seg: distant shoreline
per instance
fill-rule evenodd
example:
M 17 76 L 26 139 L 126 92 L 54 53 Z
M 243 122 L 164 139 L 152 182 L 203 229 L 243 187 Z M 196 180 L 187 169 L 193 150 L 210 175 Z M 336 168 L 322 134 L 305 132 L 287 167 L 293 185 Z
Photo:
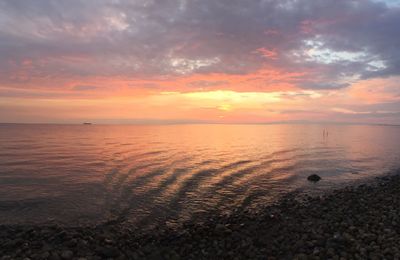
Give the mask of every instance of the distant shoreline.
M 176 229 L 165 226 L 156 231 L 144 233 L 117 223 L 110 222 L 96 227 L 87 227 L 65 228 L 58 226 L 0 226 L 0 253 L 4 259 L 23 259 L 23 257 L 57 259 L 74 259 L 80 257 L 87 259 L 101 259 L 106 258 L 127 259 L 230 259 L 235 257 L 239 259 L 279 259 L 295 259 L 360 258 L 392 259 L 400 256 L 398 245 L 400 238 L 400 209 L 396 206 L 400 205 L 400 170 L 383 177 L 378 177 L 366 184 L 357 185 L 330 192 L 324 195 L 313 197 L 305 196 L 301 202 L 296 197 L 296 193 L 290 193 L 276 204 L 267 207 L 254 214 L 244 211 L 236 212 L 228 216 L 218 216 L 210 215 L 206 223 L 187 223 Z
M 230 123 L 208 122 L 148 122 L 140 123 L 142 122 L 122 123 L 110 123 L 92 122 L 88 125 L 109 126 L 145 126 L 147 125 L 152 126 L 157 125 L 161 126 L 166 125 L 250 125 L 248 126 L 257 125 L 318 125 L 340 125 L 371 126 L 390 126 L 399 127 L 400 124 L 371 123 L 363 123 L 341 122 L 295 122 L 277 122 L 255 123 Z M 41 122 L 34 123 L 26 122 L 28 123 L 5 122 L 0 122 L 0 125 L 49 125 L 72 126 L 85 125 L 85 122 L 67 123 L 39 123 Z

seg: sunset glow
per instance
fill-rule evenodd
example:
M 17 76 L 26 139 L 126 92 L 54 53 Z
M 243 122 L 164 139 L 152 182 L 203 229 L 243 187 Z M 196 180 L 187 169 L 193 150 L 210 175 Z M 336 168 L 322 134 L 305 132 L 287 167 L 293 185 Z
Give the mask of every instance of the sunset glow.
M 261 123 L 303 121 L 381 123 L 400 124 L 400 52 L 400 6 L 397 1 L 348 0 L 330 1 L 255 1 L 251 4 L 238 1 L 159 1 L 137 0 L 133 1 L 76 1 L 70 2 L 0 1 L 0 122 L 77 123 L 84 121 L 104 123 Z

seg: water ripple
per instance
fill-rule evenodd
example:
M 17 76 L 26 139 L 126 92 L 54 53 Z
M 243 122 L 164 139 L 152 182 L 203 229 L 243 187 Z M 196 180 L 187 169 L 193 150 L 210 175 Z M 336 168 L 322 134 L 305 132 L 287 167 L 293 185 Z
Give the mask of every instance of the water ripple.
M 39 223 L 53 221 L 64 224 L 101 222 L 110 219 L 145 226 L 165 221 L 178 223 L 183 220 L 198 217 L 207 212 L 224 213 L 238 208 L 253 209 L 272 202 L 286 193 L 294 190 L 317 191 L 348 184 L 365 177 L 376 175 L 398 165 L 400 152 L 397 146 L 400 140 L 398 128 L 378 126 L 340 126 L 330 125 L 330 138 L 323 138 L 320 133 L 328 126 L 312 125 L 268 125 L 262 126 L 204 125 L 148 126 L 68 126 L 34 125 L 28 127 L 4 125 L 0 128 L 0 213 L 0 223 Z M 319 174 L 323 179 L 315 185 L 307 182 L 306 177 L 311 173 Z

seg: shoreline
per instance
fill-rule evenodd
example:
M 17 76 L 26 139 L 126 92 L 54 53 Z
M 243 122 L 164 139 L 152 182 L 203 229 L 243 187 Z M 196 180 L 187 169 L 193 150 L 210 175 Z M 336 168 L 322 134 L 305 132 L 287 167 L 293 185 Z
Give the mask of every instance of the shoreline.
M 177 228 L 162 226 L 158 231 L 146 232 L 131 229 L 121 224 L 111 222 L 94 227 L 29 226 L 7 225 L 0 225 L 0 259 L 89 259 L 269 259 L 400 259 L 400 207 L 400 170 L 360 184 L 356 184 L 318 196 L 297 196 L 296 192 L 290 193 L 282 198 L 279 202 L 261 209 L 256 214 L 245 211 L 239 211 L 227 216 L 209 216 L 204 223 L 186 223 Z

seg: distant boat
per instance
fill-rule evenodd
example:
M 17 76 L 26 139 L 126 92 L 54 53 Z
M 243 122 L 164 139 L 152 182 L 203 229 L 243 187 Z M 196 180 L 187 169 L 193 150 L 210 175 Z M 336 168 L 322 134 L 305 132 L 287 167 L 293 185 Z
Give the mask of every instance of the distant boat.
M 84 122 L 83 125 L 92 125 L 92 123 L 88 122 Z

